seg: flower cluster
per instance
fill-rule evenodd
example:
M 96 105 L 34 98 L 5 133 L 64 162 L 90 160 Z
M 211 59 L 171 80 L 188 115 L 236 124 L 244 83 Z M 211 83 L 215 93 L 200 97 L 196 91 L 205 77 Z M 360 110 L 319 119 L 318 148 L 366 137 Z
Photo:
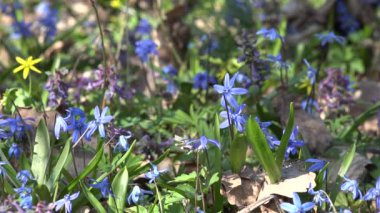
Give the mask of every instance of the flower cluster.
M 20 201 L 20 206 L 24 209 L 31 209 L 33 205 L 32 200 L 33 200 L 32 195 L 32 188 L 26 186 L 29 180 L 34 180 L 31 174 L 28 170 L 22 170 L 17 173 L 16 178 L 18 180 L 21 182 L 21 187 L 17 188 L 14 189 L 17 194 L 19 195 Z

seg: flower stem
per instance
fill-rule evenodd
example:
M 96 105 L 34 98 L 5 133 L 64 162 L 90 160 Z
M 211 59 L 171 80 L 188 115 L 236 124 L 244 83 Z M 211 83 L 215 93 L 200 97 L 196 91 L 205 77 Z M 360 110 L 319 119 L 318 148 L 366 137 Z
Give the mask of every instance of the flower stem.
M 196 213 L 197 211 L 197 193 L 199 176 L 198 172 L 199 174 L 199 152 L 197 152 L 196 161 L 196 181 L 195 185 L 194 200 L 194 212 Z
M 230 135 L 231 139 L 231 143 L 232 143 L 234 136 L 233 125 L 230 118 L 230 115 L 227 104 L 228 103 L 224 94 L 223 95 L 223 96 L 225 104 L 226 111 L 227 113 L 227 117 L 229 125 Z
M 164 213 L 162 204 L 160 192 L 159 192 L 157 184 L 155 180 L 154 181 L 154 182 L 158 198 L 158 199 L 160 210 L 161 213 Z

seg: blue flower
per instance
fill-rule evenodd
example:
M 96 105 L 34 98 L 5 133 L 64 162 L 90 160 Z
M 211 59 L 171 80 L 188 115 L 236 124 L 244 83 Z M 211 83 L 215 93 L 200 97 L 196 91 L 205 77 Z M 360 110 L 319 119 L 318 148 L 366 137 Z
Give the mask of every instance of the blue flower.
M 345 40 L 345 38 L 344 37 L 335 35 L 334 32 L 328 32 L 330 33 L 321 34 L 317 34 L 316 37 L 321 41 L 321 45 L 324 46 L 328 43 L 332 43 L 336 42 L 340 44 L 340 45 L 344 45 L 343 44 Z
M 220 116 L 226 119 L 220 125 L 220 129 L 227 128 L 231 123 L 231 125 L 235 125 L 238 131 L 240 132 L 244 132 L 246 120 L 246 115 L 242 114 L 243 111 L 245 107 L 245 104 L 241 104 L 243 105 L 238 106 L 234 113 L 230 108 L 231 107 L 227 107 L 228 112 L 227 114 L 227 111 L 222 111 L 220 114 Z
M 136 32 L 143 35 L 145 34 L 149 35 L 151 31 L 152 28 L 150 24 L 146 19 L 142 18 L 139 22 L 139 23 L 136 29 Z
M 214 85 L 214 89 L 220 94 L 222 94 L 221 102 L 222 106 L 226 107 L 226 105 L 225 100 L 235 108 L 237 109 L 238 108 L 238 104 L 236 100 L 233 95 L 242 95 L 248 93 L 248 90 L 244 88 L 234 88 L 234 82 L 238 75 L 238 73 L 237 73 L 230 79 L 229 75 L 227 72 L 224 79 L 224 85 L 217 85 L 219 84 Z
M 104 198 L 108 197 L 108 195 L 112 194 L 112 193 L 108 179 L 108 177 L 106 177 L 100 182 L 96 182 L 95 180 L 91 180 L 94 182 L 92 184 L 88 184 L 92 187 L 100 190 L 103 197 Z
M 77 142 L 80 136 L 84 134 L 87 129 L 88 126 L 86 122 L 85 123 L 86 119 L 84 112 L 81 109 L 73 107 L 70 107 L 67 111 L 68 115 L 63 119 L 66 121 L 67 125 L 67 129 L 68 131 L 72 131 L 72 141 L 73 143 Z M 87 141 L 91 140 L 89 139 L 91 138 L 85 137 Z
M 312 114 L 315 109 L 318 112 L 320 109 L 318 102 L 313 99 L 310 99 L 309 102 L 309 107 L 308 104 L 308 99 L 301 101 L 301 108 L 307 112 L 307 113 Z
M 341 191 L 346 192 L 350 192 L 354 195 L 353 196 L 354 201 L 358 196 L 359 194 L 359 199 L 362 199 L 362 194 L 359 188 L 358 184 L 356 180 L 351 180 L 347 178 L 345 176 L 343 177 L 345 181 L 341 186 Z
M 315 84 L 317 71 L 314 67 L 312 67 L 306 59 L 303 59 L 304 62 L 307 67 L 307 73 L 308 79 L 309 79 L 311 84 Z
M 33 205 L 32 201 L 33 199 L 31 194 L 25 194 L 27 195 L 20 196 L 21 201 L 20 202 L 20 206 L 24 209 L 32 209 Z
M 23 20 L 19 21 L 16 21 L 12 24 L 13 32 L 11 35 L 12 40 L 13 39 L 17 39 L 30 37 L 33 35 L 31 31 L 31 27 L 32 23 L 27 23 Z
M 283 41 L 282 35 L 281 37 L 274 28 L 272 28 L 268 29 L 264 27 L 255 33 L 257 34 L 255 35 L 260 35 L 269 40 L 272 41 L 276 40 L 278 38 L 282 40 Z
M 98 106 L 96 106 L 94 112 L 94 114 L 95 120 L 90 122 L 88 129 L 89 127 L 89 129 L 86 135 L 87 138 L 91 138 L 92 134 L 98 129 L 100 136 L 104 138 L 106 136 L 104 124 L 106 124 L 110 122 L 113 118 L 114 117 L 110 115 L 106 115 L 108 111 L 108 107 L 106 107 L 102 110 L 101 114 Z
M 280 205 L 282 209 L 290 213 L 304 213 L 314 208 L 315 204 L 312 202 L 307 202 L 303 204 L 302 203 L 297 193 L 293 192 L 293 204 L 285 202 L 281 203 Z
M 45 28 L 46 36 L 48 39 L 52 39 L 56 34 L 57 30 L 56 26 L 58 19 L 58 10 L 53 8 L 50 2 L 45 1 L 41 1 L 36 7 L 35 10 L 36 12 L 39 16 L 39 23 Z
M 323 203 L 329 203 L 329 199 L 326 196 L 325 192 L 322 190 L 320 190 L 314 191 L 310 184 L 308 191 L 309 194 L 314 195 L 313 200 L 314 203 L 320 205 L 318 206 L 322 206 Z
M 120 151 L 123 152 L 129 151 L 128 150 L 129 148 L 128 139 L 132 137 L 132 135 L 130 134 L 128 135 L 121 135 L 120 134 L 119 139 L 116 145 L 115 144 L 115 149 Z
M 273 135 L 269 133 L 268 128 L 271 124 L 271 122 L 261 122 L 259 118 L 257 116 L 255 119 L 256 121 L 259 125 L 266 138 L 269 145 L 272 150 L 274 150 L 276 146 L 278 146 L 280 145 L 280 141 Z
M 0 120 L 0 127 L 5 127 L 9 129 L 8 131 L 12 134 L 15 135 L 16 138 L 20 139 L 24 135 L 25 131 L 28 131 L 32 129 L 31 125 L 26 122 L 30 121 L 34 121 L 34 119 L 32 118 L 27 118 L 23 119 L 18 116 L 15 117 L 17 118 L 8 118 Z
M 133 203 L 136 204 L 145 197 L 144 196 L 144 195 L 149 194 L 153 195 L 154 194 L 150 191 L 149 191 L 142 189 L 138 186 L 134 186 L 134 187 L 130 195 L 129 195 L 127 200 L 129 204 Z
M 215 84 L 217 82 L 215 78 L 216 77 L 211 76 L 206 72 L 202 72 L 204 73 L 198 73 L 195 75 L 193 80 L 194 82 L 193 88 L 197 89 L 201 89 L 206 90 L 209 84 Z
M 340 208 L 339 213 L 352 213 L 352 211 L 348 209 L 341 209 Z
M 56 118 L 56 119 L 54 131 L 57 141 L 60 137 L 60 133 L 62 129 L 66 133 L 68 129 L 68 126 L 65 120 L 59 115 Z
M 31 194 L 32 190 L 30 187 L 27 187 L 23 185 L 21 187 L 17 188 L 14 189 L 14 191 L 18 194 L 19 194 L 20 197 L 30 194 Z
M 159 171 L 156 165 L 155 165 L 151 163 L 150 163 L 152 167 L 152 170 L 151 170 L 145 174 L 145 177 L 151 180 L 149 180 L 149 183 L 153 183 L 158 176 L 159 178 L 160 173 L 166 172 L 164 171 L 166 170 L 161 170 Z
M 4 167 L 2 166 L 7 164 L 8 163 L 0 161 L 0 176 L 1 174 L 4 178 L 6 174 L 6 171 Z
M 379 177 L 376 182 L 376 183 L 375 187 L 368 190 L 368 191 L 363 198 L 363 199 L 367 201 L 371 200 L 376 199 L 376 205 L 378 212 L 380 209 L 380 177 Z
M 176 68 L 171 65 L 168 65 L 162 68 L 162 72 L 170 76 L 176 76 L 178 74 L 178 70 Z
M 75 200 L 78 196 L 79 196 L 80 192 L 78 192 L 71 195 L 70 194 L 66 194 L 63 199 L 59 200 L 54 203 L 55 207 L 55 211 L 56 211 L 60 210 L 64 205 L 65 207 L 65 212 L 67 213 L 71 213 L 72 211 L 72 205 L 71 201 Z
M 302 140 L 298 140 L 297 138 L 298 130 L 298 126 L 294 128 L 292 132 L 288 142 L 288 146 L 285 155 L 285 159 L 288 159 L 290 154 L 294 155 L 298 152 L 298 148 L 304 146 L 304 142 Z
M 283 61 L 282 56 L 281 54 L 276 55 L 278 56 L 268 55 L 267 57 L 267 61 L 274 63 L 275 68 L 280 70 L 282 69 L 287 70 L 290 68 L 289 62 L 288 64 L 286 61 Z
M 24 187 L 29 180 L 34 180 L 31 174 L 28 170 L 22 170 L 18 172 L 16 176 L 16 179 L 20 181 L 21 182 Z
M 192 140 L 187 142 L 186 144 L 191 145 L 192 145 L 194 150 L 206 150 L 207 148 L 207 144 L 211 143 L 212 144 L 216 146 L 220 149 L 221 147 L 218 141 L 211 139 L 206 138 L 208 137 L 202 136 L 201 135 L 200 139 Z
M 157 50 L 157 46 L 152 40 L 148 39 L 144 39 L 144 40 L 137 41 L 136 44 L 135 52 L 142 62 L 147 62 L 149 54 L 150 55 L 156 55 L 158 54 Z
M 8 152 L 8 155 L 10 159 L 13 155 L 16 159 L 19 159 L 20 155 L 21 155 L 22 151 L 21 147 L 16 143 L 13 143 Z
M 308 168 L 308 172 L 310 172 L 321 171 L 324 167 L 326 165 L 326 161 L 312 158 L 308 158 L 310 159 L 305 160 L 305 162 L 312 163 L 314 163 Z

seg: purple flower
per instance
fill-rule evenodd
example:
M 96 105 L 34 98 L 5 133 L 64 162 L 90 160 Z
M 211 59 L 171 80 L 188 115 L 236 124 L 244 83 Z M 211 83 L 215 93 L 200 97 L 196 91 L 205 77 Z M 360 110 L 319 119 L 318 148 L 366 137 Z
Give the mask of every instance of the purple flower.
M 367 201 L 371 200 L 376 199 L 376 207 L 379 212 L 380 210 L 380 177 L 379 177 L 376 182 L 376 184 L 374 188 L 369 189 L 363 198 L 363 199 Z
M 100 136 L 104 138 L 106 136 L 104 124 L 106 124 L 110 122 L 113 118 L 114 117 L 110 115 L 106 115 L 108 111 L 108 107 L 106 107 L 102 110 L 101 114 L 98 106 L 96 106 L 94 112 L 94 114 L 95 120 L 90 122 L 88 128 L 89 129 L 86 135 L 87 138 L 91 138 L 91 137 L 96 130 L 97 129 L 98 129 Z
M 194 83 L 193 88 L 197 89 L 201 89 L 206 90 L 209 84 L 215 84 L 216 82 L 216 81 L 215 77 L 211 76 L 206 72 L 202 72 L 204 73 L 197 73 L 194 78 Z
M 61 102 L 65 102 L 68 96 L 69 85 L 64 82 L 63 79 L 65 75 L 69 72 L 65 69 L 60 69 L 62 70 L 57 70 L 54 74 L 50 75 L 45 85 L 45 89 L 49 92 L 48 105 L 54 107 L 58 106 Z
M 344 37 L 335 35 L 335 33 L 334 32 L 330 32 L 328 33 L 320 34 L 316 34 L 316 37 L 321 41 L 321 45 L 324 46 L 328 43 L 332 43 L 336 42 L 340 44 L 340 45 L 344 45 L 343 44 L 345 40 L 345 38 Z
M 238 75 L 238 73 L 237 73 L 230 79 L 229 75 L 227 72 L 224 79 L 224 85 L 217 85 L 219 84 L 214 85 L 214 89 L 220 94 L 222 94 L 221 102 L 222 106 L 226 107 L 227 106 L 225 102 L 226 101 L 230 104 L 235 108 L 237 109 L 238 108 L 238 104 L 236 100 L 233 95 L 242 95 L 248 93 L 248 90 L 244 88 L 234 88 L 234 82 Z
M 362 199 L 362 194 L 359 188 L 358 184 L 356 180 L 352 180 L 347 178 L 345 176 L 343 177 L 345 181 L 341 186 L 341 191 L 346 192 L 350 192 L 354 195 L 353 196 L 354 201 L 358 196 L 359 194 L 359 199 Z
M 137 41 L 136 44 L 135 52 L 142 62 L 147 62 L 149 54 L 150 55 L 156 55 L 158 54 L 157 50 L 157 46 L 152 40 L 148 39 L 144 39 L 144 40 Z
M 107 198 L 108 196 L 108 195 L 112 194 L 112 193 L 108 179 L 108 177 L 105 177 L 102 181 L 98 182 L 94 181 L 96 180 L 92 180 L 93 182 L 92 184 L 88 184 L 92 187 L 100 190 L 103 198 Z
M 139 23 L 136 29 L 136 32 L 142 35 L 147 34 L 145 35 L 149 35 L 151 31 L 152 28 L 150 24 L 146 19 L 142 18 L 139 22 Z
M 16 159 L 19 159 L 20 155 L 21 155 L 22 151 L 21 147 L 16 143 L 13 143 L 8 152 L 8 155 L 10 159 L 13 155 Z
M 19 21 L 16 21 L 12 24 L 13 32 L 11 35 L 12 40 L 13 39 L 17 39 L 30 37 L 33 35 L 31 31 L 31 29 L 32 23 L 27 23 L 23 20 Z
M 65 207 L 65 212 L 67 213 L 71 213 L 72 211 L 72 205 L 71 201 L 75 200 L 78 196 L 79 196 L 80 192 L 78 192 L 71 195 L 70 194 L 66 194 L 63 199 L 59 200 L 54 203 L 55 207 L 55 211 L 56 211 L 60 210 L 64 205 Z
M 149 182 L 149 183 L 153 183 L 158 176 L 159 178 L 160 173 L 162 173 L 166 171 L 167 170 L 161 170 L 159 171 L 156 165 L 155 165 L 151 163 L 150 163 L 152 167 L 152 168 L 149 172 L 148 171 L 145 175 L 146 178 L 150 179 Z
M 303 204 L 302 203 L 297 193 L 293 192 L 293 204 L 285 202 L 281 203 L 280 205 L 282 209 L 290 213 L 304 213 L 314 208 L 315 204 L 312 202 L 307 202 Z
M 227 128 L 231 123 L 231 125 L 235 125 L 238 131 L 240 132 L 244 132 L 246 120 L 246 115 L 242 114 L 243 111 L 245 107 L 245 104 L 241 104 L 243 105 L 238 106 L 234 112 L 232 111 L 230 107 L 227 107 L 228 112 L 227 114 L 227 111 L 222 111 L 220 114 L 220 116 L 226 119 L 220 125 L 220 129 L 222 129 Z
M 198 139 L 192 140 L 187 142 L 186 144 L 191 145 L 192 145 L 194 150 L 206 150 L 207 148 L 207 144 L 212 144 L 216 146 L 220 149 L 221 147 L 218 141 L 211 139 L 206 138 L 208 137 L 202 136 Z
M 311 172 L 320 171 L 325 167 L 326 163 L 324 160 L 314 159 L 315 158 L 310 158 L 304 161 L 308 163 L 314 163 L 308 168 L 308 172 Z
M 134 187 L 130 195 L 129 195 L 127 200 L 129 204 L 133 203 L 136 204 L 145 197 L 144 196 L 144 195 L 149 194 L 153 195 L 154 194 L 150 191 L 149 191 L 142 189 L 138 186 L 134 186 Z
M 276 40 L 278 38 L 282 40 L 283 41 L 282 35 L 281 37 L 274 28 L 272 28 L 268 29 L 264 27 L 255 33 L 257 34 L 255 35 L 260 35 L 269 40 L 272 41 Z
M 312 67 L 306 59 L 303 59 L 304 62 L 307 67 L 307 73 L 308 79 L 309 79 L 311 84 L 315 84 L 317 71 L 314 67 Z

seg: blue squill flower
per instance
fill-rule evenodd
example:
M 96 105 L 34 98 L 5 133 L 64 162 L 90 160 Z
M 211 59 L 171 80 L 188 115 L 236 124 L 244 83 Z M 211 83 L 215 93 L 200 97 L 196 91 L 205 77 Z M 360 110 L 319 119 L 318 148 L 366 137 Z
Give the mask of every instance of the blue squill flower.
M 8 155 L 10 159 L 13 155 L 16 159 L 19 159 L 20 155 L 21 155 L 22 151 L 21 147 L 16 143 L 13 143 L 8 152 Z
M 343 44 L 345 40 L 345 38 L 344 37 L 335 35 L 335 33 L 334 32 L 330 32 L 328 33 L 320 34 L 316 34 L 316 37 L 321 41 L 321 45 L 324 46 L 328 43 L 332 43 L 336 42 L 340 44 L 340 45 L 344 45 Z
M 176 76 L 178 74 L 178 70 L 174 67 L 172 65 L 168 65 L 164 67 L 163 66 L 162 71 L 163 73 L 170 76 Z
M 285 202 L 281 203 L 280 205 L 282 209 L 290 213 L 304 213 L 314 208 L 315 204 L 312 202 L 307 202 L 303 204 L 300 199 L 297 193 L 293 192 L 293 204 Z
M 68 126 L 65 120 L 59 115 L 56 118 L 56 119 L 54 131 L 57 141 L 60 137 L 60 132 L 62 131 L 67 132 L 68 128 Z
M 4 167 L 2 166 L 7 164 L 8 163 L 0 161 L 0 176 L 1 176 L 5 177 L 6 173 L 6 171 Z
M 22 170 L 18 172 L 16 176 L 16 179 L 20 181 L 22 184 L 23 185 L 25 186 L 28 181 L 30 180 L 34 180 L 31 174 L 28 170 Z
M 197 89 L 201 89 L 206 90 L 209 84 L 215 84 L 217 82 L 215 77 L 214 77 L 210 75 L 206 72 L 200 72 L 202 73 L 198 73 L 195 75 L 193 80 L 194 82 L 193 88 Z
M 136 44 L 135 52 L 142 62 L 147 62 L 149 54 L 150 55 L 156 55 L 158 54 L 157 50 L 157 46 L 152 40 L 148 39 L 144 39 L 144 40 L 137 41 Z
M 63 197 L 65 198 L 59 200 L 54 203 L 55 207 L 55 211 L 56 211 L 60 210 L 64 205 L 65 207 L 65 212 L 67 213 L 71 213 L 72 211 L 72 202 L 70 202 L 74 200 L 79 196 L 80 192 L 79 192 L 72 194 L 73 195 L 67 194 Z
M 312 67 L 306 59 L 303 59 L 304 62 L 307 67 L 307 75 L 310 82 L 310 84 L 315 84 L 317 71 L 314 67 Z
M 246 120 L 246 115 L 242 114 L 243 111 L 245 107 L 245 104 L 242 104 L 235 109 L 235 111 L 232 111 L 230 107 L 227 107 L 228 112 L 227 114 L 227 111 L 222 111 L 220 114 L 220 116 L 226 119 L 220 125 L 220 127 L 221 129 L 226 128 L 231 124 L 231 125 L 235 125 L 238 131 L 240 132 L 244 132 Z
M 33 199 L 31 194 L 25 194 L 27 195 L 20 196 L 21 202 L 20 200 L 20 204 L 21 208 L 26 209 L 32 209 L 33 205 L 32 201 Z
M 368 191 L 363 198 L 363 199 L 367 201 L 371 200 L 376 199 L 376 206 L 378 213 L 380 210 L 380 177 L 379 177 L 376 182 L 375 187 L 368 190 Z
M 154 194 L 150 191 L 149 191 L 142 189 L 138 186 L 134 186 L 134 187 L 130 195 L 129 195 L 127 200 L 129 204 L 133 204 L 132 203 L 136 204 L 141 200 L 145 197 L 143 196 L 149 194 L 153 195 Z
M 230 104 L 236 109 L 239 107 L 237 102 L 233 95 L 242 95 L 248 93 L 248 90 L 244 88 L 234 88 L 235 79 L 237 78 L 238 74 L 237 72 L 230 80 L 229 74 L 227 72 L 224 79 L 224 85 L 217 85 L 219 84 L 214 85 L 214 89 L 220 94 L 222 95 L 221 102 L 222 106 L 226 107 L 227 106 L 225 102 L 226 101 Z
M 345 181 L 341 186 L 341 191 L 346 192 L 351 192 L 353 195 L 353 199 L 355 200 L 359 195 L 359 199 L 362 199 L 362 194 L 359 188 L 358 184 L 356 180 L 352 180 L 347 178 L 345 176 L 343 177 Z
M 8 117 L 10 118 L 2 119 L 0 121 L 0 127 L 4 127 L 7 128 L 10 133 L 16 136 L 16 138 L 20 139 L 25 133 L 25 131 L 28 131 L 32 129 L 32 125 L 28 124 L 29 121 L 34 121 L 34 119 L 32 118 L 26 118 L 22 119 L 21 117 L 17 116 L 15 117 L 17 118 Z
M 294 155 L 298 152 L 298 148 L 304 146 L 304 141 L 297 139 L 298 131 L 298 126 L 294 128 L 291 134 L 288 142 L 288 146 L 285 155 L 285 159 L 288 159 L 290 154 Z
M 312 114 L 314 110 L 318 112 L 319 110 L 320 112 L 320 108 L 318 102 L 316 100 L 312 99 L 309 100 L 309 107 L 308 104 L 308 99 L 301 101 L 301 108 L 305 111 L 310 114 Z
M 271 122 L 261 122 L 259 118 L 257 117 L 255 117 L 256 122 L 258 123 L 261 129 L 264 134 L 271 149 L 274 150 L 276 147 L 280 145 L 280 140 L 277 139 L 276 136 L 273 135 L 269 133 L 268 127 L 271 125 Z
M 73 107 L 70 107 L 67 111 L 68 115 L 63 119 L 66 121 L 67 125 L 67 129 L 68 131 L 72 131 L 72 141 L 73 143 L 77 142 L 80 136 L 84 134 L 87 129 L 88 126 L 86 122 L 85 123 L 86 119 L 85 114 L 81 109 Z M 85 137 L 85 139 L 89 141 L 90 139 L 91 138 Z
M 102 181 L 98 182 L 94 181 L 96 180 L 92 180 L 93 182 L 92 184 L 88 184 L 92 187 L 100 190 L 103 198 L 107 198 L 110 193 L 112 196 L 112 193 L 110 185 L 108 179 L 108 177 L 105 177 Z
M 276 40 L 278 38 L 282 40 L 283 42 L 283 40 L 282 36 L 278 34 L 276 30 L 273 28 L 268 29 L 264 27 L 255 33 L 257 34 L 255 35 L 260 35 L 269 40 L 272 41 Z
M 91 137 L 96 130 L 97 129 L 98 129 L 100 136 L 104 138 L 106 136 L 104 124 L 106 124 L 110 122 L 113 118 L 113 116 L 109 115 L 107 115 L 108 109 L 108 107 L 106 107 L 102 110 L 101 114 L 98 106 L 96 106 L 94 112 L 94 114 L 95 120 L 90 122 L 88 128 L 89 129 L 86 135 L 87 138 L 91 138 Z
M 136 32 L 142 35 L 149 35 L 151 31 L 152 28 L 150 24 L 147 19 L 142 18 L 139 22 L 139 23 L 136 29 Z
M 121 152 L 125 152 L 128 151 L 129 147 L 128 139 L 132 137 L 132 135 L 130 134 L 128 135 L 121 135 L 120 134 L 119 139 L 116 145 L 115 144 L 115 149 L 121 151 Z
M 322 170 L 326 164 L 326 161 L 312 158 L 310 158 L 304 161 L 308 163 L 314 163 L 308 168 L 308 172 L 313 172 L 318 171 L 318 172 Z
M 145 173 L 145 177 L 151 180 L 149 180 L 149 183 L 153 183 L 158 176 L 159 178 L 160 173 L 162 173 L 166 171 L 167 170 L 161 170 L 159 171 L 156 165 L 155 165 L 151 163 L 150 163 L 152 167 L 152 168 L 149 172 Z
M 23 184 L 22 186 L 18 188 L 14 188 L 14 191 L 18 194 L 20 195 L 18 196 L 22 196 L 26 195 L 31 194 L 32 190 L 32 188 L 24 186 Z
M 313 198 L 313 202 L 318 205 L 321 206 L 324 204 L 322 203 L 329 203 L 329 199 L 326 196 L 325 192 L 323 190 L 319 190 L 315 191 L 314 190 L 311 186 L 311 183 L 309 186 L 308 193 L 314 196 Z
M 207 144 L 212 144 L 216 146 L 220 149 L 221 147 L 219 142 L 215 140 L 211 139 L 206 138 L 208 137 L 202 136 L 199 139 L 191 140 L 185 144 L 192 145 L 193 149 L 196 150 L 200 151 L 201 150 L 206 150 L 207 148 Z
M 15 21 L 12 25 L 13 31 L 11 35 L 11 38 L 14 39 L 27 38 L 32 36 L 33 35 L 31 29 L 32 23 L 27 23 L 23 20 L 21 21 Z

